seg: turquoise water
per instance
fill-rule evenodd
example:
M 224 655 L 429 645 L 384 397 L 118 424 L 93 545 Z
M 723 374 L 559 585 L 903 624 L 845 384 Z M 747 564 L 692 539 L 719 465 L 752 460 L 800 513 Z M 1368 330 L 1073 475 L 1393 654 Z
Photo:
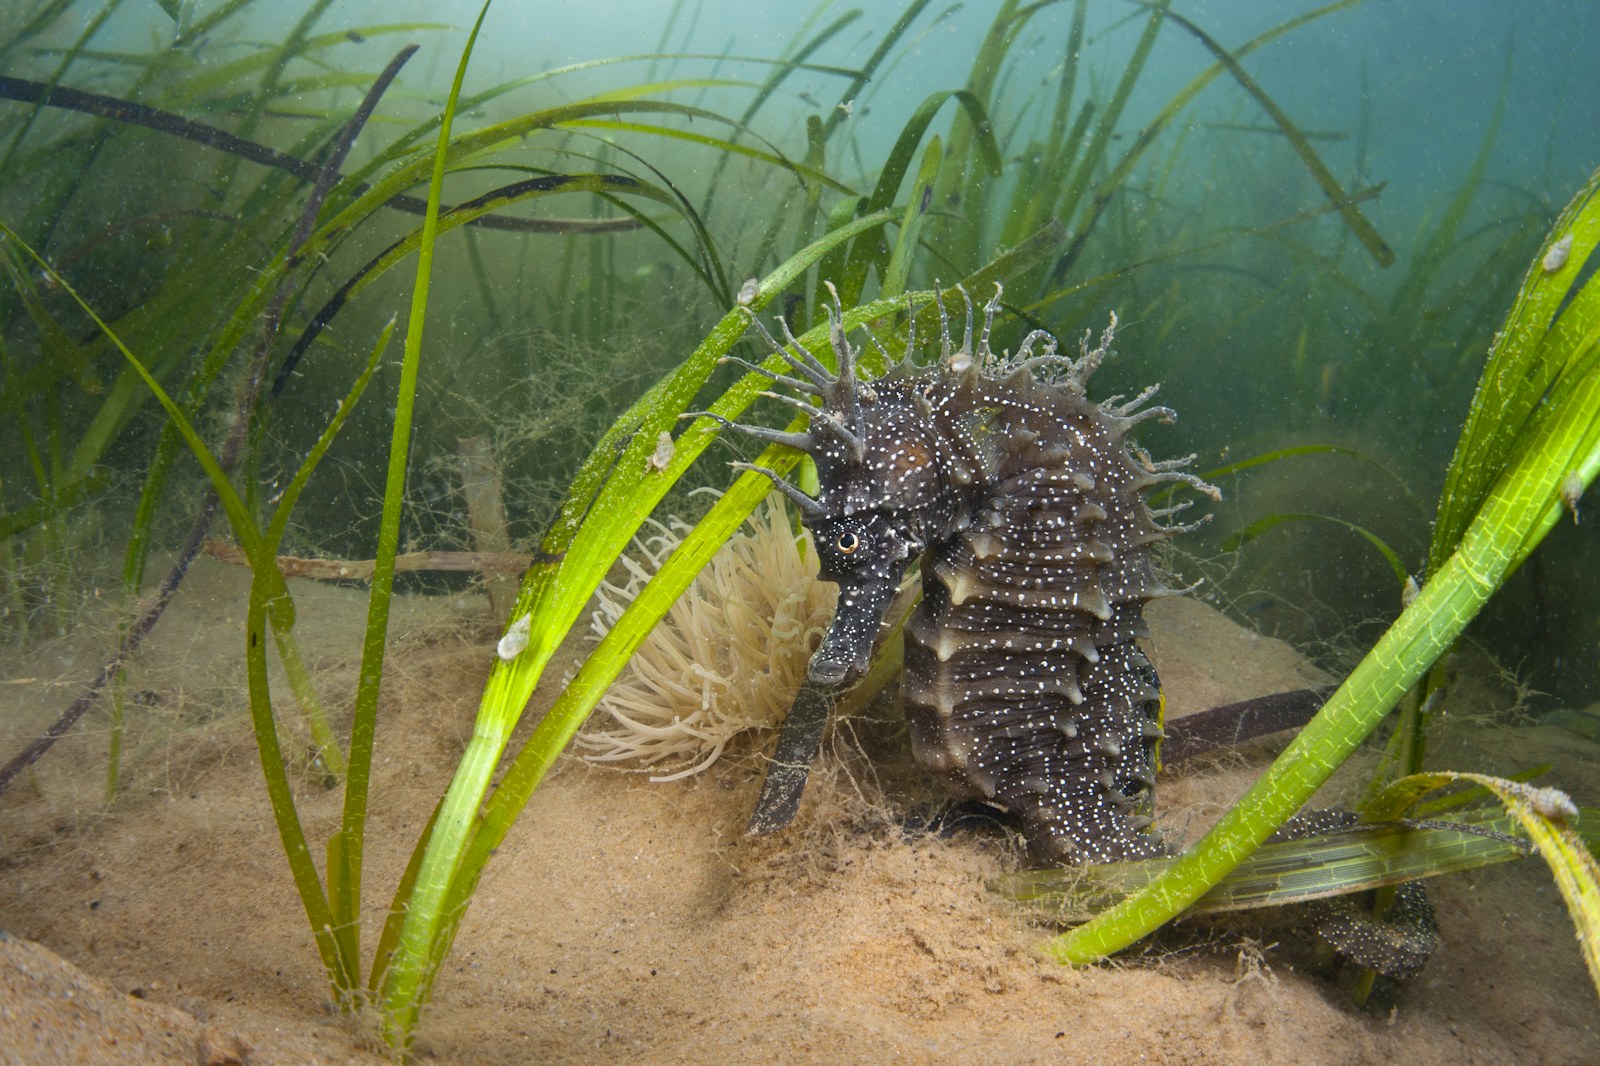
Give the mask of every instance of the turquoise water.
M 1226 538 L 1271 512 L 1317 512 L 1362 525 L 1420 573 L 1432 510 L 1483 356 L 1554 216 L 1600 162 L 1600 24 L 1586 3 L 1178 3 L 1125 83 L 1153 9 L 1123 0 L 1047 3 L 1015 22 L 992 70 L 977 63 L 997 14 L 1021 5 L 793 5 L 685 3 L 495 4 L 465 82 L 468 96 L 529 78 L 458 117 L 458 134 L 609 93 L 700 110 L 594 112 L 581 125 L 525 130 L 451 174 L 447 201 L 550 172 L 623 174 L 653 184 L 659 200 L 628 199 L 644 226 L 591 192 L 565 193 L 506 206 L 504 217 L 555 219 L 554 232 L 453 231 L 440 242 L 405 533 L 410 548 L 464 546 L 464 512 L 451 461 L 457 438 L 489 434 L 504 465 L 513 535 L 528 544 L 549 522 L 566 484 L 607 423 L 704 338 L 746 278 L 762 276 L 849 213 L 850 197 L 870 194 L 911 114 L 934 94 L 971 86 L 988 111 L 1002 170 L 942 191 L 908 276 L 913 287 L 962 278 L 1055 217 L 1069 240 L 1006 293 L 1039 324 L 1070 337 L 1119 313 L 1123 354 L 1101 388 L 1161 383 L 1181 422 L 1146 436 L 1157 455 L 1197 451 L 1202 469 L 1294 444 L 1337 444 L 1366 454 L 1285 460 L 1224 483 L 1229 499 L 1177 569 L 1210 579 L 1216 602 L 1302 643 L 1360 635 L 1398 609 L 1396 579 L 1368 542 L 1333 523 L 1293 523 L 1228 553 Z M 192 408 L 214 444 L 226 438 L 257 332 L 228 319 L 289 237 L 308 182 L 174 133 L 9 98 L 0 102 L 0 217 L 41 250 Z M 354 145 L 345 171 L 364 165 L 439 110 L 475 8 L 467 4 L 40 2 L 8 3 L 0 19 L 0 75 L 143 103 L 304 160 L 319 157 L 383 65 L 404 43 L 420 45 Z M 164 422 L 81 314 L 14 253 L 11 283 L 0 289 L 6 402 L 0 445 L 21 458 L 0 489 L 8 523 L 7 639 L 66 624 L 74 577 L 63 559 L 89 547 L 118 559 Z M 1478 634 L 1558 703 L 1599 698 L 1600 632 L 1584 560 L 1594 552 L 1592 526 L 1566 523 L 1491 609 Z M 281 401 L 260 405 L 240 476 L 266 510 L 334 409 L 382 323 L 407 305 L 410 259 L 350 297 L 286 379 Z M 297 553 L 369 556 L 389 427 L 384 403 L 368 397 L 302 503 L 289 541 Z M 338 290 L 416 224 L 416 216 L 381 210 L 292 281 L 266 363 L 271 377 Z M 154 511 L 153 544 L 170 549 L 198 502 L 195 470 L 179 458 Z M 1394 255 L 1388 267 L 1329 206 L 1330 196 L 1283 130 L 1298 128 L 1323 169 Z M 911 157 L 914 172 L 932 136 L 979 165 L 956 101 L 945 100 Z M 1206 41 L 1243 55 L 1239 65 L 1284 120 L 1225 69 L 1168 116 L 1162 113 L 1217 61 Z M 713 449 L 688 480 L 725 485 L 724 452 Z M 909 11 L 916 12 L 859 88 L 850 82 Z M 1112 115 L 1074 203 L 1061 196 Z M 772 304 L 805 310 L 815 277 Z M 882 257 L 860 289 L 866 299 L 882 284 Z M 809 123 L 826 124 L 806 170 Z M 778 58 L 809 63 L 773 82 Z M 376 393 L 393 396 L 395 373 L 382 370 Z

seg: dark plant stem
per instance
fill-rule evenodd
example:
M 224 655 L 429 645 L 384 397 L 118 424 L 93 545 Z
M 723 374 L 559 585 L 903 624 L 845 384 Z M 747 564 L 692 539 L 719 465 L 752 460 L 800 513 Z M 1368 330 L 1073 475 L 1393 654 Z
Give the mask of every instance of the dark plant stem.
M 0 98 L 76 111 L 179 137 L 285 172 L 306 181 L 319 181 L 331 169 L 277 150 L 219 128 L 149 106 L 113 97 L 21 78 L 0 76 Z M 512 218 L 487 214 L 468 223 L 482 228 L 518 232 L 562 232 L 570 225 L 561 220 Z M 420 216 L 426 209 L 425 202 L 412 196 L 398 195 L 387 200 L 384 206 Z M 637 229 L 639 223 L 632 219 L 616 219 L 599 223 L 584 221 L 575 227 L 585 231 Z M 362 182 L 351 190 L 358 195 L 370 187 Z M 335 169 L 328 180 L 337 181 L 340 176 Z

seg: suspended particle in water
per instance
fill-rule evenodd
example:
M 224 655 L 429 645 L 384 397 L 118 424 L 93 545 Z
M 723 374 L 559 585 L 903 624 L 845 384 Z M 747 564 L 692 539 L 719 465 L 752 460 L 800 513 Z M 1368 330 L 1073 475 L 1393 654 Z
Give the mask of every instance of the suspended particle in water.
M 675 454 L 675 444 L 669 432 L 661 431 L 658 437 L 656 448 L 653 453 L 647 461 L 647 471 L 656 472 L 665 471 L 672 461 Z
M 1573 240 L 1572 235 L 1568 234 L 1564 236 L 1549 248 L 1543 258 L 1541 263 L 1544 273 L 1551 274 L 1561 269 L 1568 260 Z
M 530 642 L 531 622 L 531 611 L 515 620 L 497 644 L 497 654 L 504 662 L 510 662 L 525 650 Z
M 1567 474 L 1561 484 L 1559 492 L 1562 501 L 1571 514 L 1576 525 L 1580 520 L 1578 504 L 1585 490 L 1584 483 L 1575 470 Z
M 749 307 L 759 294 L 759 284 L 756 278 L 752 277 L 744 281 L 739 290 L 736 300 L 739 307 Z

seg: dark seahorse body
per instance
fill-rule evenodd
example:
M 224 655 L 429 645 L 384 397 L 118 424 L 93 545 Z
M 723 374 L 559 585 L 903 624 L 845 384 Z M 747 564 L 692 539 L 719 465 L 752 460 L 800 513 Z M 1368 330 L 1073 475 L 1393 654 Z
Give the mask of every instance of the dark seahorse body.
M 1162 700 L 1155 672 L 1139 646 L 1144 602 L 1169 591 L 1151 570 L 1150 547 L 1180 527 L 1160 525 L 1143 498 L 1150 485 L 1177 480 L 1215 494 L 1177 462 L 1155 463 L 1125 438 L 1140 421 L 1174 417 L 1167 408 L 1144 406 L 1154 388 L 1127 404 L 1089 402 L 1084 386 L 1108 353 L 1115 322 L 1092 350 L 1085 341 L 1076 360 L 1058 355 L 1048 333 L 1030 334 L 1014 358 L 997 357 L 988 345 L 998 292 L 974 348 L 970 308 L 963 343 L 955 349 L 946 326 L 937 362 L 916 367 L 908 340 L 906 359 L 877 381 L 862 382 L 837 309 L 829 309 L 836 375 L 788 335 L 791 375 L 773 375 L 778 382 L 821 403 L 781 396 L 812 416 L 805 434 L 736 425 L 748 435 L 801 448 L 815 460 L 820 490 L 815 498 L 765 470 L 799 509 L 819 553 L 821 578 L 840 584 L 838 612 L 808 667 L 812 682 L 840 686 L 865 672 L 885 612 L 910 564 L 921 562 L 923 598 L 907 627 L 903 694 L 915 757 L 959 796 L 982 799 L 1019 815 L 1035 853 L 1050 862 L 1107 861 L 1162 853 L 1150 823 Z

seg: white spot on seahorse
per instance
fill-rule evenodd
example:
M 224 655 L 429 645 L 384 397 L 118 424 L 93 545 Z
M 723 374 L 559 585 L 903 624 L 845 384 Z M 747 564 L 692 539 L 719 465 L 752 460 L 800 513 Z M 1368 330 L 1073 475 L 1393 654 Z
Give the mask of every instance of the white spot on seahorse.
M 647 471 L 663 472 L 671 463 L 675 454 L 675 444 L 669 432 L 661 430 L 655 450 L 647 462 Z
M 528 647 L 530 641 L 531 623 L 531 612 L 521 616 L 513 622 L 497 644 L 497 654 L 505 662 L 511 662 Z
M 1572 234 L 1567 234 L 1551 246 L 1543 257 L 1541 265 L 1544 273 L 1551 274 L 1561 269 L 1567 262 L 1573 241 Z

